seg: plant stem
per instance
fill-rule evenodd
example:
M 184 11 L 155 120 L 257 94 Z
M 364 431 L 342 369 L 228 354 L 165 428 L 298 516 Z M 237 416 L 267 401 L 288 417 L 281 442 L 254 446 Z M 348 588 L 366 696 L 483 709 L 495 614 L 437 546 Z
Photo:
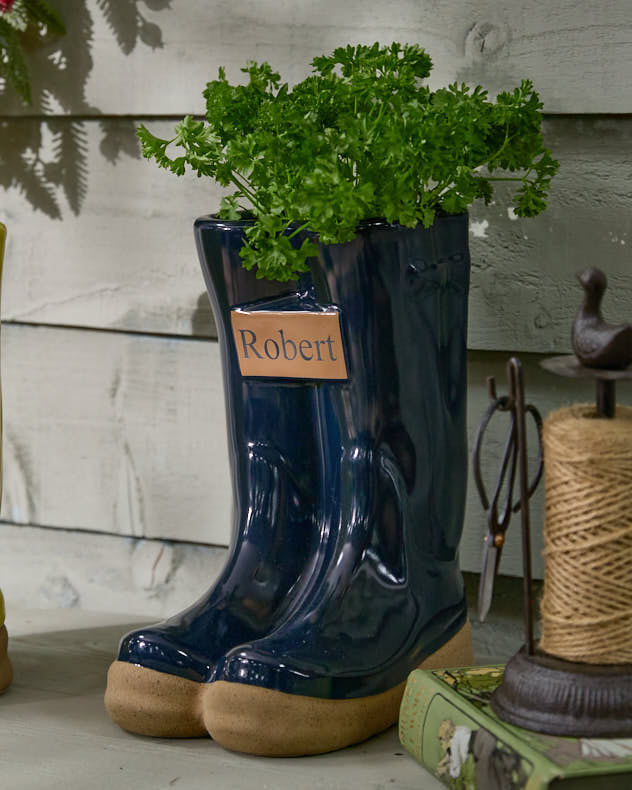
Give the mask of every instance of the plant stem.
M 306 222 L 298 228 L 288 236 L 288 239 L 291 239 L 303 230 L 309 225 L 309 222 Z
M 522 177 L 494 177 L 488 176 L 483 179 L 489 181 L 512 181 L 523 182 L 527 180 L 526 176 Z
M 233 170 L 231 179 L 232 183 L 236 186 L 249 198 L 252 203 L 254 207 L 258 208 L 260 211 L 264 209 L 258 201 L 254 192 L 249 186 L 239 180 L 237 176 Z

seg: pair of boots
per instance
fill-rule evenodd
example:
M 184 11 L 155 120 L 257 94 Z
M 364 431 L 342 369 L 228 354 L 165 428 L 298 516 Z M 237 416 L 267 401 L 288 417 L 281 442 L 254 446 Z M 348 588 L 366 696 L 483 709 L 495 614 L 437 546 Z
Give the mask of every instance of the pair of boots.
M 461 533 L 466 485 L 467 448 L 465 428 L 467 303 L 469 276 L 467 215 L 439 217 L 432 228 L 407 229 L 377 221 L 364 223 L 352 243 L 321 247 L 319 259 L 297 284 L 269 283 L 242 269 L 239 253 L 247 223 L 201 218 L 195 224 L 196 241 L 217 324 L 223 364 L 235 517 L 229 559 L 217 583 L 196 603 L 176 617 L 125 636 L 109 672 L 105 703 L 112 718 L 127 730 L 154 736 L 211 736 L 226 748 L 257 754 L 292 755 L 326 752 L 364 739 L 396 723 L 406 675 L 417 666 L 471 664 L 471 644 L 457 550 Z M 235 312 L 309 315 L 335 311 L 339 314 L 347 378 L 335 381 L 242 376 L 239 351 L 263 357 L 264 347 L 232 330 Z M 271 358 L 287 351 L 280 336 L 264 350 Z M 319 350 L 313 340 L 289 350 L 303 349 L 304 360 Z M 322 354 L 340 354 L 323 339 Z

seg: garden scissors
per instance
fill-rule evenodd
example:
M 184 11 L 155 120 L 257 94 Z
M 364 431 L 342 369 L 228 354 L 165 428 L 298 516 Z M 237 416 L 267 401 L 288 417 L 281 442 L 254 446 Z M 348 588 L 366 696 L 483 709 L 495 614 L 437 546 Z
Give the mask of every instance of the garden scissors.
M 521 510 L 523 519 L 523 551 L 525 563 L 525 584 L 531 585 L 528 501 L 538 486 L 543 470 L 542 419 L 537 409 L 531 404 L 524 404 L 524 389 L 521 362 L 513 357 L 508 364 L 509 392 L 508 396 L 498 397 L 494 377 L 489 377 L 487 381 L 490 403 L 481 422 L 476 439 L 473 455 L 473 471 L 475 483 L 484 509 L 487 513 L 488 526 L 484 548 L 478 598 L 478 615 L 482 622 L 487 615 L 491 605 L 495 578 L 499 565 L 506 534 L 512 514 Z M 498 412 L 509 412 L 509 424 L 498 476 L 491 500 L 483 484 L 480 458 L 485 434 L 493 416 Z M 531 415 L 536 428 L 538 439 L 538 466 L 533 480 L 528 482 L 526 435 L 526 415 Z M 520 498 L 514 503 L 514 492 L 517 466 L 519 468 Z

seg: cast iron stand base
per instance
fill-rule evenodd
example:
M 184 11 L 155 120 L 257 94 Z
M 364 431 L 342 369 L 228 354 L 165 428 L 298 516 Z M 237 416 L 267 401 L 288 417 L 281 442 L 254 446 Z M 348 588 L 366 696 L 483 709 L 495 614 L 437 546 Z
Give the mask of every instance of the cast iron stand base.
M 507 664 L 501 685 L 492 696 L 491 707 L 500 718 L 512 724 L 542 733 L 578 737 L 632 737 L 632 665 L 594 665 L 565 661 L 538 650 L 530 657 L 523 646 Z

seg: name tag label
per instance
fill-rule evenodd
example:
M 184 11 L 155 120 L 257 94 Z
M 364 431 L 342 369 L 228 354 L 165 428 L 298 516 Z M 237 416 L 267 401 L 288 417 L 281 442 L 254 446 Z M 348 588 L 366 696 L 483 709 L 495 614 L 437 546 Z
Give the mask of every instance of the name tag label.
M 348 378 L 342 342 L 339 311 L 322 312 L 248 311 L 237 309 L 231 312 L 233 335 L 242 376 L 338 380 Z

